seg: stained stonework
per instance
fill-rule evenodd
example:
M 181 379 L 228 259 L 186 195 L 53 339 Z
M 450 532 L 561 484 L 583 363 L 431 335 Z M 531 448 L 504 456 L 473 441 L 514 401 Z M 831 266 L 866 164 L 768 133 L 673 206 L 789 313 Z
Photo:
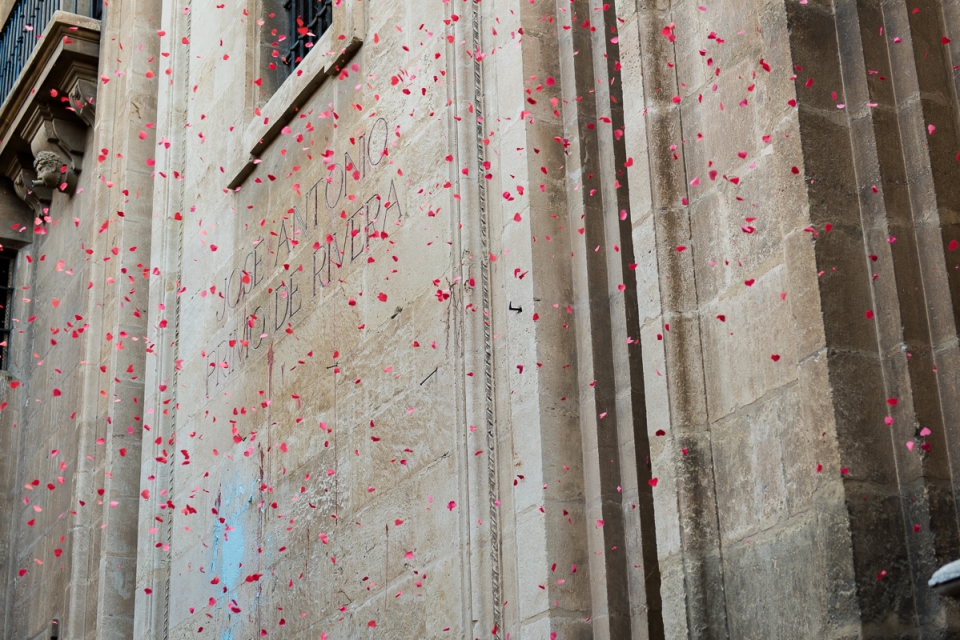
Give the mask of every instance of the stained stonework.
M 0 637 L 13 639 L 364 638 L 950 638 L 960 630 L 960 611 L 925 586 L 936 567 L 960 556 L 960 395 L 960 215 L 959 2 L 883 0 L 333 0 L 333 23 L 293 71 L 271 54 L 287 46 L 282 2 L 126 0 L 106 5 L 102 21 L 73 15 L 91 7 L 62 2 L 0 111 L 0 245 L 17 253 L 5 369 L 0 375 Z

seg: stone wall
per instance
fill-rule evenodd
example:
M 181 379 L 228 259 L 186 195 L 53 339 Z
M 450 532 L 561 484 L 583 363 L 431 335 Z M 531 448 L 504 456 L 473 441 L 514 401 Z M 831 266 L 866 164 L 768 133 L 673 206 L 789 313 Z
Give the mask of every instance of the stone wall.
M 44 224 L 7 191 L 0 194 L 0 216 L 26 221 L 33 233 L 0 230 L 0 241 L 21 247 L 11 364 L 0 393 L 0 565 L 4 638 L 46 638 L 55 619 L 62 638 L 440 638 L 763 638 L 948 637 L 960 624 L 956 610 L 925 587 L 932 570 L 957 555 L 957 312 L 957 226 L 959 5 L 952 0 L 892 1 L 344 0 L 334 4 L 334 24 L 291 75 L 274 67 L 280 3 L 132 0 L 107 6 L 102 32 L 96 124 L 88 133 L 78 193 L 55 195 Z

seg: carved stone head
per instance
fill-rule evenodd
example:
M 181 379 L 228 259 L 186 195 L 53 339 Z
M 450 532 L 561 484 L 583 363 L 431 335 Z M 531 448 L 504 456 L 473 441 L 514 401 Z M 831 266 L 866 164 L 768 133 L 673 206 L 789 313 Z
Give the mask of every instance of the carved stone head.
M 40 151 L 37 155 L 34 164 L 38 179 L 33 181 L 33 186 L 45 186 L 54 189 L 58 188 L 61 183 L 64 179 L 64 174 L 61 169 L 65 164 L 57 153 L 49 151 Z

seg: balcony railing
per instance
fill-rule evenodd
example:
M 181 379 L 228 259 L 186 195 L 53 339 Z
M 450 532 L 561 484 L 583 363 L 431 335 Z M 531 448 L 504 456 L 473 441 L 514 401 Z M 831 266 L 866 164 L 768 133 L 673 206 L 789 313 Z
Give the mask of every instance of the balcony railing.
M 31 53 L 37 45 L 38 39 L 57 10 L 63 8 L 61 0 L 19 0 L 14 6 L 0 33 L 0 104 L 12 89 Z M 87 5 L 89 9 L 83 12 L 96 19 L 102 18 L 103 4 L 102 0 L 94 0 L 88 3 L 82 2 L 65 3 L 76 5 Z

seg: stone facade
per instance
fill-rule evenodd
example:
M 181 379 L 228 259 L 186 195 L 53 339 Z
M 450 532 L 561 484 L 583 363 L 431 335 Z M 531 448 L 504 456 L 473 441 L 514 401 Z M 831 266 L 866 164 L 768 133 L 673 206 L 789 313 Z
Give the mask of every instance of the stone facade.
M 960 553 L 960 1 L 944 0 L 333 0 L 331 25 L 291 73 L 275 54 L 291 42 L 281 0 L 126 0 L 107 3 L 101 21 L 79 16 L 93 4 L 63 1 L 0 109 L 0 244 L 18 253 L 0 398 L 0 636 L 13 639 L 492 638 L 947 638 L 960 634 L 960 610 L 926 588 L 931 572 Z M 0 19 L 20 3 L 4 1 Z

